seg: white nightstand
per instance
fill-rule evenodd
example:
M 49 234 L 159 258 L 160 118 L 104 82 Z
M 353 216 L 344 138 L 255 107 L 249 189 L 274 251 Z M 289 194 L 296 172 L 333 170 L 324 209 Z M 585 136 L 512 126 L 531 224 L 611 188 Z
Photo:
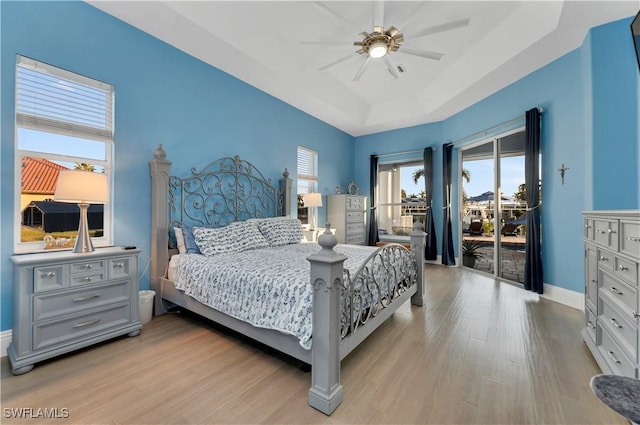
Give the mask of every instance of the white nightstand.
M 8 357 L 14 374 L 22 374 L 30 371 L 37 362 L 121 335 L 137 336 L 142 328 L 138 314 L 138 249 L 126 250 L 121 247 L 97 248 L 94 252 L 81 254 L 65 251 L 18 255 L 10 257 L 14 265 L 13 318 L 12 341 L 8 349 Z

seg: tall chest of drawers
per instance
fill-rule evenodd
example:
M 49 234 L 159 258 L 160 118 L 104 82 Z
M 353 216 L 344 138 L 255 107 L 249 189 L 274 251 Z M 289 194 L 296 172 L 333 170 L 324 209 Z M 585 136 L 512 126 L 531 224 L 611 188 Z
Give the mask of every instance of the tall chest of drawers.
M 34 363 L 124 334 L 138 335 L 142 326 L 138 314 L 138 250 L 125 250 L 120 247 L 98 248 L 94 252 L 78 254 L 67 251 L 17 255 L 11 257 L 14 267 L 13 323 L 12 341 L 8 349 L 8 357 L 14 374 L 26 373 L 33 368 Z
M 640 210 L 624 210 L 622 211 L 589 211 L 584 213 L 585 281 L 585 326 L 582 332 L 583 338 L 601 369 L 605 373 L 640 378 L 640 300 L 639 296 L 640 230 Z
M 331 228 L 335 228 L 335 235 L 339 243 L 357 245 L 366 245 L 365 237 L 366 233 L 365 224 L 365 219 L 366 197 L 356 195 L 341 194 L 337 195 L 327 195 L 327 220 L 330 224 Z

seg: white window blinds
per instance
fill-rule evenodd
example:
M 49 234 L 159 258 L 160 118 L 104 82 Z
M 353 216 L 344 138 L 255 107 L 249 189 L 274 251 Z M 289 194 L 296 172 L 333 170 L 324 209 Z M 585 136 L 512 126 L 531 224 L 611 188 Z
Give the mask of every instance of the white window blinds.
M 299 146 L 298 145 L 297 154 L 297 175 L 299 180 L 305 180 L 315 182 L 318 180 L 317 175 L 317 152 L 313 150 Z
M 16 120 L 18 126 L 30 129 L 89 139 L 109 142 L 113 140 L 113 86 L 26 58 L 18 57 L 16 80 Z

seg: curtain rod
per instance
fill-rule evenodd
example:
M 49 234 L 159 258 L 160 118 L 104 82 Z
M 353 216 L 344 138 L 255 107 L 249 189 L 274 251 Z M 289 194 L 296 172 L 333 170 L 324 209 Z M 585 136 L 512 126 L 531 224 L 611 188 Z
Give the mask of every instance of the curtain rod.
M 407 151 L 393 153 L 379 154 L 373 154 L 369 156 L 372 156 L 384 157 L 391 156 L 395 156 L 407 154 L 420 153 L 424 152 L 424 147 L 423 149 L 419 149 L 415 150 Z M 435 152 L 436 148 L 435 147 L 431 147 Z

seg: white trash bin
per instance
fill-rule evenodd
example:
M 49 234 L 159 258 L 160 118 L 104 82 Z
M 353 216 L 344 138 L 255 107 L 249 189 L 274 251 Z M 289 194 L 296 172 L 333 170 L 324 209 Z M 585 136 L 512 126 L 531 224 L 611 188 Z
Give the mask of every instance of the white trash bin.
M 139 318 L 142 324 L 146 324 L 150 321 L 152 317 L 155 292 L 154 290 L 140 290 L 139 293 Z

